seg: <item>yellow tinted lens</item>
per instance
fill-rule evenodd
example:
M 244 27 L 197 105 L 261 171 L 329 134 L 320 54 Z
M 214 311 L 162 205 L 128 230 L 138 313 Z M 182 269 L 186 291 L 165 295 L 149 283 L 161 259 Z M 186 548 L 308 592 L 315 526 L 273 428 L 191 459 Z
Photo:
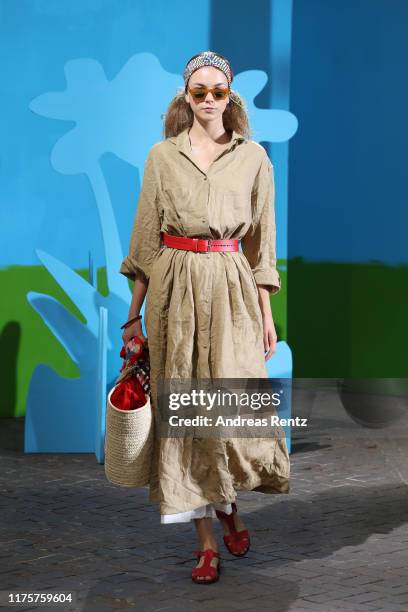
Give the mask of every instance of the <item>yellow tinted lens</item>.
M 227 97 L 228 93 L 228 89 L 226 89 L 216 88 L 214 91 L 214 97 L 217 99 L 223 99 Z
M 205 96 L 205 90 L 201 89 L 192 89 L 191 92 L 194 98 L 198 100 L 199 99 L 203 99 Z

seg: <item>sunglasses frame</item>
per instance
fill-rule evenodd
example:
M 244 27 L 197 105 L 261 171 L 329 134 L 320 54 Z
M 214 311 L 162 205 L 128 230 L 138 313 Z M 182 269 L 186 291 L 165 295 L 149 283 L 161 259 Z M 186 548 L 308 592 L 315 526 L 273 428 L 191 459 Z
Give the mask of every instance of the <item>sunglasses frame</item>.
M 225 100 L 230 94 L 230 87 L 228 86 L 224 88 L 219 86 L 210 88 L 206 87 L 198 86 L 194 88 L 188 88 L 188 91 L 193 98 L 195 102 L 204 101 L 206 98 L 208 93 L 211 92 L 212 96 L 213 96 L 214 100 L 218 101 Z M 204 93 L 204 97 L 196 98 L 193 92 L 198 90 Z M 217 98 L 214 94 L 215 91 L 221 91 L 226 94 L 221 98 Z

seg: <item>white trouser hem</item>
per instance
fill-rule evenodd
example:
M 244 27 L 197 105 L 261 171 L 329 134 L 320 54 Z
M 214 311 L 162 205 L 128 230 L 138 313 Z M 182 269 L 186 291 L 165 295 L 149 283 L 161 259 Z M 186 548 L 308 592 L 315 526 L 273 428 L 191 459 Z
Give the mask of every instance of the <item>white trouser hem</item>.
M 207 517 L 216 518 L 215 510 L 223 511 L 228 514 L 232 514 L 232 508 L 231 504 L 210 503 L 199 507 L 193 510 L 185 512 L 173 514 L 167 514 L 161 515 L 161 524 L 177 523 L 182 522 L 188 522 L 194 519 Z

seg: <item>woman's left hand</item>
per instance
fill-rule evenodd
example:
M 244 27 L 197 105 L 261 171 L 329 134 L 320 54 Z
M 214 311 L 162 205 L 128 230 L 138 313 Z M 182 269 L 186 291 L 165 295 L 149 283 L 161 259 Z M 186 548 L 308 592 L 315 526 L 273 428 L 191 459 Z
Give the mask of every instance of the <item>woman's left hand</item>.
M 265 361 L 269 360 L 272 356 L 276 350 L 277 336 L 274 324 L 271 313 L 266 313 L 263 317 L 263 337 L 264 343 L 265 357 Z
M 262 315 L 263 325 L 263 336 L 265 355 L 265 361 L 269 360 L 276 350 L 277 336 L 274 324 L 270 302 L 270 295 L 268 289 L 262 285 L 258 285 L 259 302 Z

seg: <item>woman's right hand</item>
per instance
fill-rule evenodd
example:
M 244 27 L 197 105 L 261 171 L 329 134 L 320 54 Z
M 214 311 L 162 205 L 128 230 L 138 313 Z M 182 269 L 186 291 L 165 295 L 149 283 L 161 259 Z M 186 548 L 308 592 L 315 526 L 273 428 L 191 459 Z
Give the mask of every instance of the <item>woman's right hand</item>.
M 146 342 L 146 338 L 144 335 L 143 336 L 141 318 L 125 328 L 124 328 L 122 336 L 123 343 L 124 347 L 133 336 L 137 336 Z

